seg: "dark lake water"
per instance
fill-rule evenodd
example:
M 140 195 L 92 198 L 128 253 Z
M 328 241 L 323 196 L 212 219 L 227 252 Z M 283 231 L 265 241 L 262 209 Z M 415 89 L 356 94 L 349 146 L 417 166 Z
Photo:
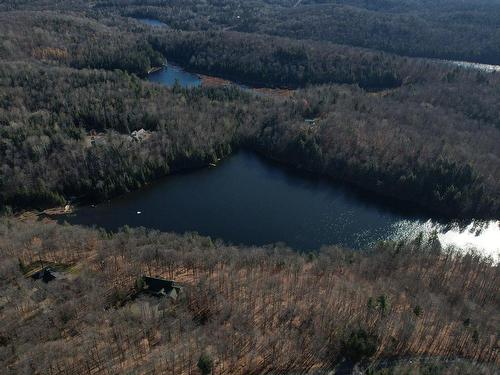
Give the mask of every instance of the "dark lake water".
M 189 88 L 190 87 L 196 87 L 200 86 L 202 82 L 198 75 L 193 73 L 189 73 L 180 67 L 176 65 L 169 63 L 169 65 L 159 70 L 148 75 L 148 79 L 149 81 L 165 85 L 170 87 L 174 85 L 176 81 L 183 87 Z
M 500 221 L 456 223 L 443 223 L 421 214 L 400 209 L 401 205 L 322 178 L 316 178 L 267 161 L 251 153 L 239 152 L 213 168 L 207 168 L 167 177 L 142 190 L 131 193 L 95 207 L 83 207 L 74 214 L 62 218 L 73 224 L 95 225 L 112 231 L 126 225 L 134 227 L 139 226 L 181 233 L 191 231 L 237 244 L 258 245 L 281 242 L 299 250 L 312 250 L 328 244 L 339 244 L 356 249 L 367 247 L 379 240 L 396 240 L 414 237 L 420 232 L 427 234 L 437 231 L 439 239 L 444 246 L 455 246 L 463 249 L 474 248 L 500 261 Z M 148 75 L 150 81 L 172 87 L 176 80 L 184 87 L 195 87 L 202 84 L 198 75 L 184 71 L 181 67 L 170 64 L 163 69 Z
M 442 244 L 465 247 L 474 246 L 495 257 L 500 251 L 500 233 L 499 222 L 480 223 L 470 223 L 460 228 L 456 225 L 444 226 L 427 217 L 399 211 L 391 207 L 390 203 L 345 186 L 340 186 L 325 179 L 312 177 L 269 162 L 251 153 L 240 151 L 215 167 L 169 176 L 140 191 L 131 193 L 95 207 L 84 207 L 64 219 L 73 224 L 94 225 L 111 230 L 127 225 L 134 227 L 141 226 L 167 231 L 183 232 L 192 231 L 238 244 L 257 245 L 282 242 L 296 249 L 307 250 L 317 249 L 326 244 L 340 244 L 356 249 L 365 247 L 379 240 L 390 239 L 401 239 L 415 235 L 420 231 L 427 233 L 437 230 Z

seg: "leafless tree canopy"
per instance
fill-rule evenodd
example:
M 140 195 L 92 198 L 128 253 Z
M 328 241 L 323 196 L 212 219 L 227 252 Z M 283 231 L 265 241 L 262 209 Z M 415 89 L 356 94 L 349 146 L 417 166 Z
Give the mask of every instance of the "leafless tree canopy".
M 498 297 L 499 267 L 473 253 L 462 255 L 441 248 L 434 239 L 417 239 L 411 243 L 384 243 L 364 252 L 355 252 L 328 246 L 316 253 L 302 255 L 284 247 L 239 248 L 193 234 L 182 236 L 139 229 L 126 229 L 113 235 L 95 230 L 45 223 L 21 223 L 17 221 L 3 221 L 0 227 L 1 300 L 0 355 L 8 373 L 72 374 L 79 373 L 139 373 L 196 374 L 200 354 L 210 355 L 215 374 L 302 373 L 331 369 L 347 360 L 368 364 L 394 358 L 456 358 L 450 365 L 465 371 L 456 361 L 460 357 L 469 367 L 474 360 L 484 364 L 473 370 L 491 374 L 499 363 L 498 348 L 499 302 Z M 174 279 L 184 286 L 180 299 L 173 301 L 144 297 L 114 305 L 130 291 L 138 277 L 145 274 Z M 46 283 L 25 278 L 19 268 L 40 260 L 69 265 L 65 278 Z

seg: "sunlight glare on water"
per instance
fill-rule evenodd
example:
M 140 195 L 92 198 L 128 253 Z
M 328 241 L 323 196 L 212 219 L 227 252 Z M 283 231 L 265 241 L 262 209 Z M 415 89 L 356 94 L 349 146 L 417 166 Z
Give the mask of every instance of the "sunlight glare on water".
M 500 230 L 499 221 L 465 223 L 460 226 L 454 222 L 442 223 L 432 217 L 395 207 L 371 194 L 365 194 L 353 188 L 324 179 L 313 177 L 265 160 L 252 153 L 242 151 L 218 163 L 217 168 L 208 168 L 169 176 L 140 190 L 93 207 L 83 207 L 65 219 L 75 224 L 94 225 L 113 231 L 125 225 L 133 227 L 143 226 L 160 230 L 182 233 L 192 231 L 236 244 L 259 245 L 282 242 L 297 250 L 313 250 L 325 245 L 339 244 L 352 249 L 365 249 L 382 240 L 401 240 L 415 238 L 420 232 L 429 237 L 435 229 L 442 246 L 455 246 L 462 249 L 475 248 L 482 254 L 497 258 L 500 251 Z
M 496 220 L 486 221 L 475 221 L 462 226 L 456 223 L 446 225 L 434 223 L 431 219 L 424 222 L 404 220 L 393 224 L 394 231 L 390 239 L 395 240 L 403 240 L 416 237 L 420 232 L 425 234 L 429 234 L 436 230 L 440 243 L 444 247 L 454 247 L 459 251 L 466 252 L 472 250 L 476 250 L 486 257 L 490 257 L 498 263 L 500 260 L 500 221 Z

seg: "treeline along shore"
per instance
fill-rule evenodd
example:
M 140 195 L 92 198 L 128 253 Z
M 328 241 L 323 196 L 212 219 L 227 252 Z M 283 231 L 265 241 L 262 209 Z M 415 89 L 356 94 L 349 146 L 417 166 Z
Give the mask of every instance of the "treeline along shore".
M 62 204 L 71 197 L 83 197 L 87 200 L 98 201 L 139 188 L 159 177 L 183 169 L 207 165 L 243 146 L 281 162 L 357 185 L 367 190 L 413 204 L 443 216 L 458 218 L 497 218 L 500 211 L 499 113 L 500 99 L 498 74 L 481 72 L 324 42 L 309 42 L 231 31 L 200 32 L 155 30 L 119 16 L 105 17 L 101 9 L 84 12 L 12 10 L 0 13 L 3 41 L 0 65 L 0 152 L 3 158 L 0 173 L 0 203 L 4 210 L 45 207 Z M 241 92 L 234 88 L 206 88 L 187 90 L 180 87 L 166 88 L 138 79 L 163 62 L 172 59 L 207 74 L 240 78 L 242 82 L 267 81 L 269 86 L 298 88 L 290 97 L 257 96 Z M 149 135 L 137 141 L 131 133 L 142 129 Z

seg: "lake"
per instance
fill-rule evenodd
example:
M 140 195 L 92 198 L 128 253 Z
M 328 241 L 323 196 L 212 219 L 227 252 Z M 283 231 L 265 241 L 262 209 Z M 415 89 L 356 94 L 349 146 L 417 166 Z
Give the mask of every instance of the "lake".
M 201 86 L 202 81 L 197 74 L 187 72 L 187 71 L 178 66 L 170 63 L 165 67 L 148 75 L 148 81 L 158 83 L 170 87 L 174 85 L 176 81 L 183 87 L 189 88 Z
M 168 25 L 156 19 L 148 18 L 133 18 L 136 20 L 142 23 L 150 26 L 159 27 L 168 27 Z
M 425 215 L 399 209 L 401 205 L 324 179 L 301 174 L 291 169 L 266 161 L 255 155 L 247 152 L 240 152 L 221 163 L 215 168 L 203 169 L 167 177 L 146 188 L 95 207 L 85 207 L 78 210 L 75 215 L 63 218 L 74 224 L 95 225 L 113 231 L 125 225 L 145 227 L 181 233 L 191 231 L 238 244 L 257 245 L 281 242 L 299 250 L 313 250 L 327 244 L 339 244 L 356 249 L 364 248 L 380 240 L 401 240 L 413 237 L 419 233 L 429 234 L 436 230 L 442 244 L 464 248 L 475 247 L 484 254 L 500 259 L 500 221 L 455 223 L 443 223 Z M 203 83 L 197 74 L 190 73 L 175 65 L 170 65 L 149 75 L 147 80 L 171 87 L 177 80 L 182 87 L 197 87 Z
M 433 61 L 437 61 L 448 65 L 451 65 L 467 69 L 476 70 L 477 70 L 488 73 L 500 72 L 500 65 L 494 65 L 478 63 L 464 61 L 446 60 L 437 59 Z
M 490 73 L 496 72 L 500 72 L 500 66 L 498 65 L 491 65 L 487 64 L 475 63 L 459 61 L 452 61 L 451 63 L 457 66 L 465 68 L 470 69 L 478 70 Z
M 93 207 L 84 207 L 77 210 L 75 214 L 62 218 L 73 224 L 94 225 L 113 231 L 125 225 L 133 227 L 141 226 L 161 230 L 182 233 L 191 231 L 237 244 L 256 245 L 283 242 L 296 249 L 305 250 L 317 249 L 326 244 L 339 244 L 356 249 L 364 248 L 380 240 L 409 238 L 421 232 L 429 234 L 435 229 L 442 244 L 464 247 L 476 246 L 485 254 L 497 257 L 500 252 L 500 223 L 496 221 L 481 223 L 443 224 L 424 215 L 399 210 L 395 204 L 349 187 L 333 183 L 326 179 L 303 174 L 289 168 L 269 162 L 252 153 L 240 151 L 217 166 L 169 176 L 143 189 Z
M 153 72 L 148 75 L 148 81 L 164 85 L 171 88 L 177 80 L 181 87 L 188 88 L 199 87 L 203 85 L 210 87 L 224 86 L 231 85 L 251 94 L 259 96 L 270 95 L 274 93 L 275 95 L 284 90 L 264 89 L 259 90 L 249 86 L 231 81 L 209 76 L 203 76 L 207 79 L 213 81 L 209 83 L 204 83 L 203 79 L 197 74 L 186 71 L 182 67 L 168 62 L 168 65 L 158 70 Z

